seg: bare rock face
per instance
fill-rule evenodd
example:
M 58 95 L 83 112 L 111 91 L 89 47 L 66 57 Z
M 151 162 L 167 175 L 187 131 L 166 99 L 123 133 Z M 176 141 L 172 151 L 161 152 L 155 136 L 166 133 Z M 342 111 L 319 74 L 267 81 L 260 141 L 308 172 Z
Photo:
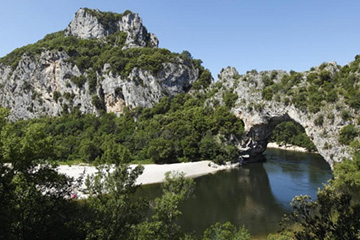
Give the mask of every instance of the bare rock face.
M 70 57 L 65 52 L 59 52 L 45 51 L 40 56 L 36 57 L 24 55 L 20 61 L 16 69 L 12 72 L 10 66 L 0 66 L 0 85 L 2 86 L 0 94 L 0 104 L 4 107 L 11 109 L 11 119 L 15 120 L 20 119 L 27 119 L 37 117 L 44 115 L 53 116 L 57 116 L 72 109 L 77 108 L 84 113 L 90 113 L 97 114 L 99 109 L 96 107 L 93 100 L 96 96 L 104 102 L 104 110 L 107 112 L 113 112 L 118 115 L 123 112 L 124 107 L 128 107 L 132 109 L 136 107 L 151 107 L 160 100 L 163 96 L 173 96 L 179 93 L 186 91 L 197 78 L 199 74 L 199 70 L 184 62 L 179 58 L 177 63 L 164 63 L 163 69 L 155 75 L 148 71 L 136 68 L 125 78 L 109 71 L 109 65 L 106 64 L 102 72 L 97 74 L 97 81 L 98 83 L 94 92 L 90 91 L 88 81 L 81 86 L 73 82 L 72 78 L 87 77 L 87 73 L 82 73 L 77 66 L 68 61 Z
M 267 144 L 273 130 L 277 124 L 286 121 L 293 120 L 302 125 L 310 139 L 312 140 L 318 151 L 331 166 L 336 162 L 342 161 L 345 158 L 350 157 L 349 151 L 347 147 L 339 143 L 339 132 L 343 127 L 353 123 L 350 121 L 344 121 L 341 116 L 341 111 L 346 109 L 350 112 L 354 112 L 344 104 L 341 110 L 336 107 L 336 104 L 328 104 L 315 114 L 299 109 L 290 103 L 286 104 L 280 98 L 279 101 L 272 100 L 268 101 L 263 98 L 261 91 L 264 86 L 262 79 L 264 75 L 270 76 L 273 71 L 256 73 L 256 71 L 248 72 L 246 75 L 240 76 L 236 69 L 230 67 L 225 69 L 220 73 L 218 82 L 223 86 L 214 98 L 221 102 L 224 91 L 230 91 L 237 94 L 238 98 L 232 110 L 233 113 L 244 121 L 246 135 L 238 146 L 243 158 L 249 161 L 256 160 L 266 149 Z M 326 70 L 332 73 L 338 71 L 336 63 L 329 63 Z M 276 71 L 276 75 L 275 82 L 280 82 L 282 77 L 287 74 L 285 71 Z M 333 116 L 332 120 L 324 117 L 322 125 L 315 123 L 319 116 L 328 116 L 329 114 Z M 304 81 L 307 76 L 304 72 Z
M 77 109 L 83 113 L 97 114 L 101 111 L 112 112 L 118 115 L 122 113 L 125 107 L 132 109 L 136 107 L 151 107 L 165 96 L 172 96 L 188 90 L 199 77 L 199 70 L 191 61 L 187 61 L 180 57 L 173 57 L 171 61 L 164 60 L 161 67 L 154 71 L 145 70 L 134 65 L 126 74 L 121 74 L 119 69 L 114 72 L 112 66 L 105 62 L 95 70 L 91 67 L 85 69 L 78 66 L 76 60 L 79 54 L 64 51 L 65 45 L 51 50 L 44 48 L 41 53 L 25 52 L 16 64 L 0 62 L 0 104 L 4 107 L 11 109 L 10 119 L 14 120 L 35 118 L 43 115 L 56 116 Z M 123 14 L 109 13 L 103 13 L 98 10 L 80 9 L 66 29 L 64 38 L 71 36 L 84 39 L 96 39 L 101 43 L 105 37 L 118 32 L 126 32 L 127 36 L 124 48 L 157 47 L 158 41 L 155 35 L 148 33 L 141 20 L 137 14 L 128 11 Z
M 74 18 L 65 31 L 65 36 L 73 36 L 85 39 L 97 39 L 105 37 L 118 31 L 127 33 L 126 43 L 124 48 L 145 47 L 157 47 L 159 42 L 156 36 L 152 33 L 148 33 L 146 28 L 143 26 L 142 21 L 138 14 L 136 13 L 127 12 L 123 14 L 105 13 L 98 10 L 93 10 L 82 8 L 76 12 Z

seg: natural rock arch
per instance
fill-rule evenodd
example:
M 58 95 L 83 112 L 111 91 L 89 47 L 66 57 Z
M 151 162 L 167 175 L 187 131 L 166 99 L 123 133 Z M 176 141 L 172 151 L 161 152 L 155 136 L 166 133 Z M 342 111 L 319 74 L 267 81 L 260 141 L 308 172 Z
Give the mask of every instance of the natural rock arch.
M 339 131 L 346 125 L 352 123 L 344 121 L 341 117 L 341 112 L 336 108 L 334 104 L 323 109 L 314 114 L 298 109 L 292 104 L 285 104 L 284 101 L 264 100 L 261 91 L 264 87 L 262 79 L 262 75 L 270 75 L 272 72 L 266 72 L 258 73 L 255 71 L 248 72 L 246 75 L 240 76 L 235 68 L 228 67 L 219 74 L 219 80 L 214 86 L 221 87 L 213 98 L 221 102 L 224 92 L 229 92 L 236 93 L 238 98 L 231 110 L 236 116 L 243 120 L 245 128 L 245 135 L 243 140 L 238 146 L 243 158 L 248 161 L 257 161 L 259 154 L 266 150 L 267 141 L 272 131 L 276 125 L 282 122 L 292 120 L 300 124 L 314 144 L 317 150 L 332 167 L 337 162 L 350 157 L 349 151 L 347 147 L 339 143 Z M 273 81 L 280 81 L 281 77 L 287 73 L 283 71 L 277 71 L 277 78 Z M 315 122 L 320 116 L 322 119 L 322 125 Z M 331 112 L 333 119 L 325 118 Z

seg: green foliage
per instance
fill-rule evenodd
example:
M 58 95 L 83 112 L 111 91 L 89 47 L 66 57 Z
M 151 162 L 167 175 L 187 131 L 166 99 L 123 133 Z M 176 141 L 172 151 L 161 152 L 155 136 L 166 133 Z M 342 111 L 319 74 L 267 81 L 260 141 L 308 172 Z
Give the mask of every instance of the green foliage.
M 206 240 L 250 240 L 251 238 L 250 234 L 246 228 L 242 227 L 238 229 L 233 225 L 229 222 L 222 224 L 218 222 L 217 223 L 213 225 L 204 231 L 203 238 L 201 239 Z
M 75 83 L 78 88 L 82 88 L 84 84 L 85 84 L 87 80 L 85 76 L 81 75 L 82 76 L 73 76 L 69 79 L 74 83 Z
M 89 71 L 87 75 L 88 78 L 89 88 L 90 93 L 95 93 L 97 84 L 97 76 L 95 71 Z
M 346 190 L 351 193 L 355 196 L 357 201 L 360 202 L 360 144 L 358 140 L 354 140 L 350 145 L 353 150 L 353 158 L 350 160 L 346 160 L 334 166 L 334 175 L 337 176 L 333 181 L 334 186 L 338 189 Z
M 318 192 L 316 201 L 311 201 L 311 198 L 307 196 L 298 196 L 293 199 L 292 204 L 294 210 L 289 218 L 297 224 L 299 230 L 294 230 L 294 238 L 297 239 L 349 239 L 358 239 L 358 235 L 360 230 L 360 222 L 357 220 L 360 213 L 360 204 L 351 205 L 351 195 L 346 192 L 340 192 L 340 193 L 331 186 L 326 186 L 323 190 L 319 190 Z
M 154 48 L 133 48 L 122 50 L 128 34 L 124 32 L 116 32 L 108 36 L 101 40 L 91 39 L 82 39 L 71 36 L 65 36 L 63 32 L 57 32 L 46 36 L 35 44 L 31 44 L 15 50 L 6 56 L 0 59 L 0 63 L 7 65 L 11 65 L 13 71 L 17 67 L 20 61 L 21 57 L 25 54 L 31 57 L 39 55 L 45 50 L 66 52 L 70 57 L 67 61 L 74 63 L 83 73 L 89 69 L 87 79 L 83 74 L 77 77 L 73 76 L 71 79 L 80 89 L 89 79 L 89 91 L 94 92 L 96 85 L 96 72 L 102 71 L 105 63 L 110 63 L 110 71 L 123 77 L 127 77 L 134 68 L 138 68 L 149 71 L 153 74 L 157 74 L 164 67 L 164 63 L 179 63 L 179 58 L 187 59 L 183 64 L 192 65 L 200 70 L 199 80 L 195 82 L 196 87 L 202 86 L 206 87 L 213 81 L 210 72 L 201 66 L 201 61 L 175 53 L 171 53 L 168 49 Z M 93 14 L 98 16 L 103 24 L 107 25 L 115 19 L 122 18 L 120 14 L 98 12 L 88 9 Z
M 297 196 L 292 200 L 293 211 L 288 217 L 284 219 L 285 223 L 291 226 L 287 231 L 283 232 L 284 235 L 293 234 L 294 239 L 352 239 L 359 239 L 360 227 L 359 217 L 360 211 L 360 184 L 359 180 L 360 164 L 360 143 L 356 141 L 352 146 L 354 150 L 352 160 L 345 160 L 341 163 L 337 163 L 334 168 L 334 178 L 322 189 L 317 191 L 317 201 L 312 201 L 310 196 Z
M 280 232 L 282 233 L 270 234 L 267 236 L 267 240 L 293 240 L 294 238 L 292 233 L 290 232 Z
M 162 137 L 151 140 L 148 150 L 148 154 L 151 160 L 156 163 L 158 164 L 165 163 L 170 163 L 175 161 L 177 159 L 173 159 L 174 154 L 175 156 L 175 151 L 174 146 L 171 141 L 166 140 Z
M 75 109 L 72 113 L 59 117 L 34 119 L 9 124 L 4 131 L 5 146 L 10 150 L 3 150 L 6 157 L 9 153 L 16 154 L 20 153 L 11 150 L 20 141 L 27 127 L 41 125 L 45 132 L 43 140 L 49 139 L 49 147 L 44 147 L 44 151 L 50 148 L 54 149 L 52 158 L 62 162 L 80 159 L 85 162 L 110 163 L 127 163 L 131 161 L 165 163 L 188 161 L 211 160 L 219 162 L 236 161 L 237 157 L 237 149 L 231 146 L 231 138 L 241 139 L 244 129 L 243 123 L 224 106 L 218 106 L 214 108 L 204 107 L 205 97 L 201 95 L 180 94 L 172 98 L 164 98 L 152 108 L 137 109 L 133 111 L 125 110 L 123 116 L 117 117 L 113 114 L 102 113 L 100 117 L 89 114 L 82 114 Z M 104 102 L 95 94 L 93 104 L 101 109 Z M 69 93 L 64 93 L 63 97 L 70 100 L 72 99 Z
M 228 91 L 224 93 L 223 94 L 223 100 L 225 104 L 229 109 L 235 106 L 236 101 L 238 98 L 238 94 L 233 92 L 233 90 L 229 90 L 231 91 Z
M 272 72 L 270 76 L 263 74 L 262 79 L 264 86 L 261 90 L 262 96 L 265 100 L 271 100 L 275 94 L 282 94 L 285 96 L 283 101 L 287 105 L 289 104 L 285 100 L 286 98 L 290 100 L 293 105 L 297 108 L 304 112 L 316 113 L 320 111 L 325 104 L 330 103 L 334 103 L 343 97 L 347 105 L 354 110 L 360 110 L 360 99 L 359 76 L 358 74 L 360 61 L 357 57 L 353 62 L 343 67 L 337 66 L 340 71 L 334 72 L 330 72 L 324 68 L 329 64 L 322 64 L 318 70 L 314 68 L 305 76 L 294 71 L 290 71 L 290 74 L 284 75 L 280 82 L 273 81 L 277 76 L 276 72 Z
M 273 78 L 269 77 L 268 75 L 264 74 L 262 77 L 262 81 L 264 85 L 264 87 L 267 87 L 272 85 L 273 84 L 274 84 Z
M 339 138 L 339 142 L 342 144 L 349 145 L 359 134 L 359 132 L 354 125 L 348 125 L 344 127 L 340 130 Z
M 324 122 L 324 117 L 321 113 L 314 121 L 314 124 L 317 126 L 322 126 Z
M 60 97 L 61 97 L 61 93 L 58 91 L 54 91 L 53 94 L 53 99 L 57 102 Z
M 136 190 L 135 182 L 137 178 L 143 171 L 143 167 L 139 166 L 132 170 L 126 165 L 119 165 L 112 171 L 110 171 L 110 165 L 101 165 L 95 175 L 89 176 L 86 180 L 86 186 L 89 197 L 85 202 L 89 207 L 91 211 L 91 218 L 88 218 L 85 225 L 86 239 L 127 239 L 131 236 L 134 225 L 139 224 L 144 216 L 144 212 L 147 208 L 146 203 L 141 200 L 134 200 L 132 197 Z
M 206 69 L 202 71 L 199 78 L 196 82 L 194 82 L 192 87 L 197 90 L 202 89 L 206 89 L 213 81 L 212 75 L 208 69 Z
M 351 119 L 351 113 L 349 111 L 345 110 L 344 109 L 341 113 L 341 116 L 344 121 L 346 121 L 350 119 Z
M 104 12 L 87 8 L 84 8 L 85 12 L 86 12 L 97 18 L 101 24 L 105 26 L 108 29 L 112 29 L 116 26 L 112 26 L 112 24 L 121 20 L 123 16 L 125 16 L 133 13 L 129 10 L 127 10 L 122 14 L 120 14 L 112 12 Z
M 93 95 L 92 98 L 92 104 L 97 108 L 95 109 L 101 110 L 105 110 L 105 105 L 103 101 L 96 95 Z
M 273 89 L 268 87 L 269 88 L 264 88 L 262 91 L 262 96 L 265 100 L 269 101 L 272 100 L 273 96 Z
M 194 180 L 185 178 L 183 173 L 173 172 L 166 172 L 165 177 L 166 181 L 162 185 L 163 194 L 160 198 L 156 198 L 151 205 L 151 209 L 154 214 L 152 215 L 151 220 L 147 220 L 138 225 L 136 229 L 134 238 L 143 240 L 148 239 L 180 239 L 184 235 L 176 221 L 182 214 L 179 208 L 180 204 L 190 197 L 193 191 L 194 185 Z
M 309 151 L 315 151 L 316 149 L 314 145 L 307 135 L 306 135 L 305 131 L 302 126 L 297 123 L 293 121 L 289 121 L 278 124 L 273 131 L 271 136 L 270 141 L 274 141 L 280 144 L 281 143 L 291 144 L 294 145 L 304 147 Z
M 70 191 L 74 186 L 72 180 L 65 176 L 58 173 L 53 166 L 46 164 L 54 155 L 53 150 L 53 138 L 47 135 L 45 125 L 40 123 L 28 124 L 19 129 L 16 125 L 25 123 L 8 123 L 5 119 L 9 112 L 5 109 L 0 109 L 1 129 L 0 144 L 2 153 L 0 160 L 0 226 L 0 235 L 2 239 L 66 239 L 71 237 L 69 236 L 77 237 L 72 228 L 67 222 L 66 216 L 72 212 L 68 209 L 74 209 L 71 204 L 65 198 L 70 196 Z M 57 234 L 62 233 L 60 238 Z M 7 164 L 10 163 L 11 167 Z
M 8 124 L 4 126 L 2 130 L 0 135 L 2 146 L 2 157 L 5 162 L 11 162 L 15 169 L 25 170 L 34 167 L 38 164 L 45 163 L 50 160 L 54 157 L 52 149 L 53 149 L 53 141 L 52 137 L 47 135 L 45 130 L 46 128 L 45 124 L 35 123 L 24 127 L 24 129 L 18 129 L 15 124 Z

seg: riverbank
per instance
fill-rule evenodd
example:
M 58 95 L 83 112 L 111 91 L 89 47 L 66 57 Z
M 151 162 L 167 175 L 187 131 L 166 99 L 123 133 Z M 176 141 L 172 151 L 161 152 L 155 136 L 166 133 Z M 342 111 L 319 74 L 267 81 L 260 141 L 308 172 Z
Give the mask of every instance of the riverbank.
M 173 171 L 184 172 L 185 176 L 189 178 L 194 178 L 205 175 L 210 174 L 216 173 L 216 172 L 234 168 L 240 165 L 238 164 L 234 164 L 218 165 L 210 161 L 200 161 L 198 162 L 181 163 L 167 164 L 144 164 L 144 172 L 140 175 L 136 181 L 136 185 L 137 184 L 145 185 L 150 184 L 160 183 L 165 181 L 165 173 Z M 62 165 L 57 167 L 58 172 L 66 175 L 75 179 L 79 178 L 83 174 L 86 176 L 96 173 L 97 169 L 93 166 L 81 165 Z M 129 166 L 133 169 L 138 165 L 133 164 Z M 78 197 L 86 197 L 79 192 Z M 80 190 L 85 187 L 84 180 Z
M 271 142 L 267 144 L 267 148 L 272 148 L 286 150 L 290 151 L 305 152 L 309 152 L 306 148 L 293 145 L 289 144 L 279 144 L 275 142 Z

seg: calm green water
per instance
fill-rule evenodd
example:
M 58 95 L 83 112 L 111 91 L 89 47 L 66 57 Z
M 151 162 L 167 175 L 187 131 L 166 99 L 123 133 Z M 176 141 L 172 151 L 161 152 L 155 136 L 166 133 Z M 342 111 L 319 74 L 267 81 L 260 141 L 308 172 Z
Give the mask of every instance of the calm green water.
M 267 161 L 263 163 L 258 163 L 248 164 L 238 169 L 205 176 L 195 179 L 196 186 L 193 198 L 189 200 L 181 207 L 183 214 L 180 223 L 184 229 L 190 232 L 202 233 L 204 229 L 218 221 L 222 222 L 229 221 L 238 226 L 245 225 L 253 236 L 265 235 L 271 232 L 276 232 L 278 228 L 278 224 L 284 214 L 290 212 L 291 208 L 289 203 L 295 195 L 306 194 L 316 197 L 317 189 L 327 182 L 332 176 L 330 168 L 321 156 L 314 154 L 293 152 L 273 149 L 268 149 L 265 153 Z M 148 196 L 160 196 L 160 190 L 159 185 L 147 186 L 144 190 L 144 194 Z

